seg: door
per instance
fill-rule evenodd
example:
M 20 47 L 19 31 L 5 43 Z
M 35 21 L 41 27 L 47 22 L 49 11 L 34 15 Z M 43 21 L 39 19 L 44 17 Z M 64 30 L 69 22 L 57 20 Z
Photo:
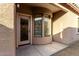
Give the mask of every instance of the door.
M 31 35 L 32 37 L 31 33 L 32 35 L 31 29 L 32 31 L 31 24 L 31 17 L 26 15 L 18 15 L 17 24 L 17 43 L 18 45 L 22 45 L 31 43 L 31 38 L 32 40 Z

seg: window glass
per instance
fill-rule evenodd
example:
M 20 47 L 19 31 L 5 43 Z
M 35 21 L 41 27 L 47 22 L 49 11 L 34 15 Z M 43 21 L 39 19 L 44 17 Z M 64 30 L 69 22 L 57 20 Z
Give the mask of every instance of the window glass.
M 36 17 L 34 20 L 34 36 L 38 36 L 41 37 L 42 35 L 42 17 Z
M 45 17 L 44 20 L 44 36 L 50 36 L 51 34 L 51 19 L 47 17 Z

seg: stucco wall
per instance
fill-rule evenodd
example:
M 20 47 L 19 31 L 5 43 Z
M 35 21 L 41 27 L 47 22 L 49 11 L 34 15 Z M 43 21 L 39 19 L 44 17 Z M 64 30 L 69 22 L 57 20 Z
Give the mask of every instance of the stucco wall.
M 78 26 L 77 24 L 79 23 L 77 23 L 78 19 L 78 15 L 75 14 L 69 10 L 66 10 L 69 12 L 67 12 L 58 18 L 57 17 L 53 23 L 53 39 L 56 41 L 67 44 L 71 44 L 76 41 L 79 40 L 78 37 L 77 33 L 78 34 L 77 30 Z M 61 15 L 61 13 L 60 13 L 55 16 L 60 15 Z
M 7 3 L 2 4 L 4 3 L 0 4 L 0 55 L 1 55 L 5 56 L 3 55 L 7 56 L 10 55 L 8 56 L 13 55 L 15 55 L 15 41 L 14 32 L 15 34 L 14 29 L 14 4 L 7 4 L 9 3 L 5 4 Z

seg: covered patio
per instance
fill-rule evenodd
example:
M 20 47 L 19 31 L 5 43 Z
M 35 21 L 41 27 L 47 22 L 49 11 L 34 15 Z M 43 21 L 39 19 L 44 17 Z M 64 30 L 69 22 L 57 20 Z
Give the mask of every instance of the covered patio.
M 53 35 L 53 23 L 56 19 L 60 17 L 67 12 L 66 11 L 66 10 L 63 9 L 59 7 L 54 4 L 44 3 L 46 4 L 40 3 L 36 4 L 28 3 L 29 4 L 25 3 L 27 4 L 16 4 L 17 22 L 16 20 L 17 29 L 16 27 L 17 33 L 16 31 L 17 36 L 17 40 L 16 43 L 17 41 L 16 47 L 17 45 L 16 54 L 18 56 L 49 56 L 67 47 L 69 45 L 61 44 L 63 43 L 59 43 L 55 41 L 54 42 Z M 26 38 L 26 39 L 22 38 L 24 39 L 23 40 L 25 40 L 27 39 L 28 41 L 27 43 L 23 43 L 22 40 L 21 35 L 20 32 L 21 34 L 20 30 L 23 29 L 19 27 L 21 26 L 25 26 L 20 24 L 20 22 L 24 19 L 28 20 L 29 25 L 28 23 L 25 27 L 27 27 L 27 31 L 29 31 L 24 33 L 27 33 L 28 36 L 24 36 L 24 35 L 22 36 Z M 31 19 L 30 17 L 31 15 Z M 25 20 L 24 22 L 26 22 Z

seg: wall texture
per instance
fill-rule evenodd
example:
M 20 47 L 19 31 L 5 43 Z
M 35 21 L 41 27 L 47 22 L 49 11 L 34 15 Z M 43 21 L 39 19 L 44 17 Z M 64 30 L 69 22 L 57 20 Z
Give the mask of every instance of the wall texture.
M 55 19 L 53 22 L 53 39 L 56 41 L 67 44 L 71 44 L 76 41 L 79 40 L 78 35 L 76 34 L 78 34 L 77 30 L 78 26 L 77 23 L 78 25 L 78 15 L 75 14 L 69 10 L 66 11 L 69 11 L 65 13 L 61 16 L 57 18 L 57 17 Z M 53 16 L 57 16 L 61 15 L 61 13 L 60 13 L 58 13 Z
M 7 56 L 10 55 L 8 56 L 12 55 L 15 55 L 15 39 L 14 32 L 15 34 L 14 29 L 14 4 L 10 4 L 6 3 L 8 4 L 4 3 L 6 4 L 0 4 L 0 55 L 1 55 L 5 56 L 3 55 Z

